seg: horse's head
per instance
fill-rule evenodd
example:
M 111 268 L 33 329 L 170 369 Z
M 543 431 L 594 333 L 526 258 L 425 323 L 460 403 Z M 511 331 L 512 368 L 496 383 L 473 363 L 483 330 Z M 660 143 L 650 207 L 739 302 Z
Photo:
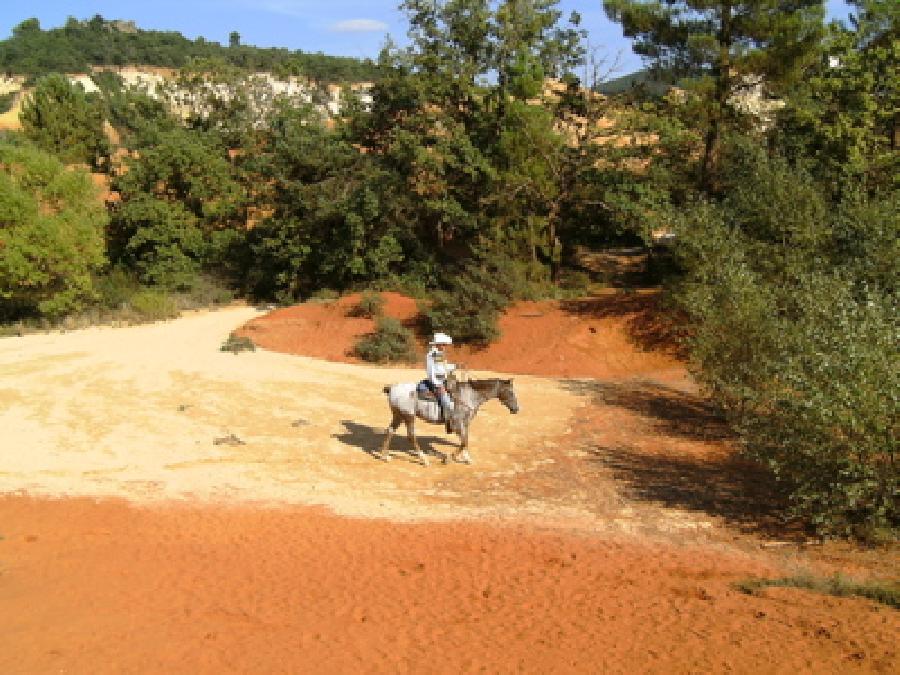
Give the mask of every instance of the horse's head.
M 515 414 L 519 412 L 519 407 L 513 387 L 513 379 L 507 380 L 500 380 L 499 385 L 498 397 L 502 404 L 506 406 L 511 413 Z

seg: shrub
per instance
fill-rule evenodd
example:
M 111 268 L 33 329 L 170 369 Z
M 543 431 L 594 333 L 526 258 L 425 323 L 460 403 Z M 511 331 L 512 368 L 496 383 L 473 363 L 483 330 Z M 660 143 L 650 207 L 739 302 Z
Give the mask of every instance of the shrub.
M 81 88 L 70 83 L 62 74 L 52 74 L 40 79 L 31 95 L 24 101 L 20 115 L 23 131 L 39 147 L 58 156 L 63 161 L 69 163 L 86 163 L 99 168 L 109 157 L 110 147 L 103 131 L 103 109 L 99 102 L 90 100 Z
M 398 362 L 413 362 L 416 358 L 415 344 L 413 334 L 396 319 L 382 316 L 378 319 L 375 332 L 362 337 L 355 346 L 354 351 L 355 355 L 366 361 L 375 363 Z
M 426 319 L 428 329 L 432 332 L 441 331 L 451 334 L 455 340 L 464 343 L 487 344 L 499 338 L 500 333 L 498 321 L 504 309 L 514 300 L 533 300 L 544 296 L 550 284 L 547 269 L 538 264 L 516 261 L 505 256 L 482 258 L 469 264 L 451 278 L 451 287 L 449 291 L 437 293 L 431 306 L 423 306 L 419 309 Z
M 105 273 L 94 278 L 93 284 L 98 296 L 98 303 L 103 308 L 111 310 L 121 309 L 127 306 L 131 298 L 143 288 L 136 277 L 120 266 L 115 266 Z
M 0 142 L 0 317 L 11 319 L 32 315 L 54 318 L 80 308 L 93 297 L 92 275 L 106 263 L 103 234 L 107 215 L 87 173 L 80 170 L 68 170 L 54 157 L 36 148 Z
M 771 466 L 777 478 L 789 487 L 796 512 L 807 517 L 821 532 L 853 535 L 865 539 L 879 538 L 878 532 L 900 526 L 900 472 L 897 467 L 898 427 L 896 414 L 900 385 L 896 340 L 898 326 L 895 305 L 886 295 L 874 290 L 860 290 L 842 275 L 813 275 L 793 292 L 798 315 L 791 320 L 782 318 L 775 323 L 777 349 L 768 386 L 754 388 L 738 425 L 749 454 Z
M 18 92 L 9 92 L 5 94 L 0 94 L 0 114 L 7 113 L 12 107 L 13 103 L 18 95 Z
M 256 347 L 252 340 L 248 337 L 244 336 L 238 336 L 233 332 L 229 334 L 228 339 L 221 345 L 220 350 L 224 352 L 226 351 L 231 352 L 236 355 L 242 351 L 255 351 Z
M 129 304 L 131 309 L 136 315 L 138 319 L 153 321 L 178 317 L 180 312 L 177 301 L 164 291 L 152 289 L 144 289 L 134 294 L 131 298 Z
M 307 301 L 312 302 L 330 303 L 339 299 L 341 296 L 340 292 L 334 289 L 325 287 L 327 288 L 319 288 L 310 295 Z M 293 304 L 289 302 L 286 304 Z
M 813 188 L 800 169 L 790 174 L 776 158 L 749 170 L 748 181 L 760 195 L 738 189 L 720 205 L 703 204 L 689 208 L 679 228 L 678 261 L 685 273 L 675 297 L 692 324 L 689 343 L 693 370 L 726 412 L 746 454 L 768 467 L 790 497 L 793 514 L 804 518 L 822 533 L 881 539 L 900 528 L 896 406 L 900 393 L 896 338 L 898 328 L 894 284 L 896 264 L 883 255 L 873 261 L 864 254 L 884 240 L 886 209 L 883 203 L 871 204 L 857 194 L 853 204 L 821 208 L 809 204 L 797 211 L 788 183 L 807 193 Z M 848 230 L 860 239 L 848 243 Z M 776 213 L 791 213 L 780 221 Z
M 116 213 L 112 224 L 113 236 L 124 241 L 123 260 L 135 268 L 142 283 L 172 290 L 188 290 L 195 284 L 200 268 L 200 261 L 205 249 L 202 232 L 198 229 L 195 217 L 178 203 L 169 202 L 150 196 L 141 196 L 123 204 Z
M 350 315 L 355 317 L 374 318 L 382 315 L 384 306 L 386 301 L 381 294 L 367 291 L 362 294 L 358 304 L 351 308 Z

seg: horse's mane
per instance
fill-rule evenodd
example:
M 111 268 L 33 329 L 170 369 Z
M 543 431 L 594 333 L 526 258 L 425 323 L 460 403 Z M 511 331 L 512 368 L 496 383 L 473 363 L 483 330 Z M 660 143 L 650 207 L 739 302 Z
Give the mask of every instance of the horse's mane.
M 499 378 L 491 378 L 487 379 L 468 380 L 459 384 L 461 385 L 468 385 L 480 393 L 493 388 L 503 381 Z

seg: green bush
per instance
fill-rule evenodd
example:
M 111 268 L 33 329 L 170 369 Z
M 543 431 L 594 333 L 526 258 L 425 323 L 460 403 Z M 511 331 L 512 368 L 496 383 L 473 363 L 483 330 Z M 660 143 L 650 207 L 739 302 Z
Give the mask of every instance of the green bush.
M 355 317 L 374 318 L 382 315 L 384 306 L 386 301 L 381 294 L 367 291 L 362 294 L 358 304 L 351 308 L 350 315 Z
M 897 463 L 898 434 L 897 405 L 900 400 L 900 360 L 897 348 L 898 322 L 895 302 L 879 291 L 858 289 L 852 281 L 838 274 L 816 274 L 805 280 L 793 293 L 798 315 L 792 320 L 780 319 L 775 322 L 776 351 L 770 381 L 748 393 L 747 407 L 737 422 L 749 455 L 771 466 L 777 478 L 788 485 L 797 512 L 807 516 L 819 530 L 872 539 L 879 538 L 878 532 L 900 525 L 900 470 Z
M 98 296 L 97 301 L 101 308 L 112 310 L 122 309 L 127 307 L 132 297 L 142 289 L 141 284 L 134 275 L 124 268 L 117 266 L 112 268 L 103 274 L 95 276 L 93 284 Z
M 790 172 L 780 159 L 760 159 L 757 155 L 745 169 L 746 186 L 735 190 L 720 204 L 700 204 L 687 209 L 679 226 L 678 261 L 685 274 L 674 296 L 691 322 L 690 345 L 691 363 L 697 377 L 726 412 L 746 454 L 769 468 L 790 497 L 794 514 L 804 518 L 820 532 L 878 539 L 900 527 L 897 404 L 900 399 L 900 364 L 897 347 L 898 324 L 894 284 L 897 263 L 878 250 L 891 217 L 884 203 L 854 194 L 852 202 L 823 207 L 825 196 L 813 195 L 801 209 L 795 203 L 795 194 L 810 195 L 816 188 L 799 167 Z
M 180 311 L 177 301 L 165 291 L 154 289 L 144 289 L 133 295 L 129 302 L 130 308 L 139 320 L 154 321 L 175 318 L 179 315 Z
M 150 196 L 142 196 L 124 203 L 115 214 L 112 225 L 113 236 L 124 240 L 124 250 L 121 257 L 122 261 L 135 269 L 141 283 L 173 290 L 189 290 L 196 282 L 205 248 L 203 235 L 197 226 L 196 218 L 179 203 L 166 201 Z
M 0 94 L 0 114 L 3 114 L 9 111 L 19 92 L 10 92 L 5 94 Z
M 0 317 L 6 320 L 27 316 L 57 317 L 80 308 L 93 297 L 92 275 L 105 264 L 104 232 L 106 213 L 87 172 L 66 169 L 56 158 L 36 148 L 0 142 Z
M 80 87 L 72 84 L 61 74 L 51 74 L 39 80 L 32 94 L 24 100 L 20 117 L 25 135 L 45 151 L 55 154 L 63 161 L 69 163 L 85 163 L 98 168 L 106 163 L 110 154 L 110 146 L 103 130 L 103 109 L 100 103 L 87 97 Z
M 220 346 L 220 351 L 227 351 L 236 355 L 242 351 L 255 351 L 256 347 L 252 340 L 248 337 L 244 336 L 240 337 L 233 333 L 230 333 L 228 339 Z
M 517 300 L 534 300 L 546 297 L 552 287 L 547 269 L 540 264 L 520 261 L 501 255 L 490 257 L 486 256 L 465 266 L 461 271 L 450 278 L 450 291 L 436 293 L 432 304 L 422 303 L 419 311 L 424 315 L 430 332 L 443 331 L 453 336 L 459 342 L 485 345 L 501 337 L 498 322 L 501 315 L 510 302 Z
M 354 351 L 355 355 L 366 361 L 375 363 L 398 362 L 412 362 L 417 358 L 413 334 L 396 319 L 382 316 L 378 319 L 375 332 L 362 337 L 355 346 Z

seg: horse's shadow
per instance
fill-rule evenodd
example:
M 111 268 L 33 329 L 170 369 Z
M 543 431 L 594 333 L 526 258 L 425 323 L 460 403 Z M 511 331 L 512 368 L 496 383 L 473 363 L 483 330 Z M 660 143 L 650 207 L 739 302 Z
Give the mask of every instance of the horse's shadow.
M 333 434 L 333 438 L 348 446 L 361 450 L 372 457 L 376 457 L 380 451 L 385 435 L 385 429 L 372 427 L 347 420 L 340 420 L 346 430 L 342 433 Z M 420 446 L 425 454 L 437 457 L 444 463 L 447 459 L 447 455 L 434 447 L 438 445 L 457 447 L 454 443 L 438 436 L 428 436 L 416 435 Z M 391 450 L 405 450 L 412 460 L 418 461 L 412 443 L 406 438 L 402 425 L 391 442 Z

